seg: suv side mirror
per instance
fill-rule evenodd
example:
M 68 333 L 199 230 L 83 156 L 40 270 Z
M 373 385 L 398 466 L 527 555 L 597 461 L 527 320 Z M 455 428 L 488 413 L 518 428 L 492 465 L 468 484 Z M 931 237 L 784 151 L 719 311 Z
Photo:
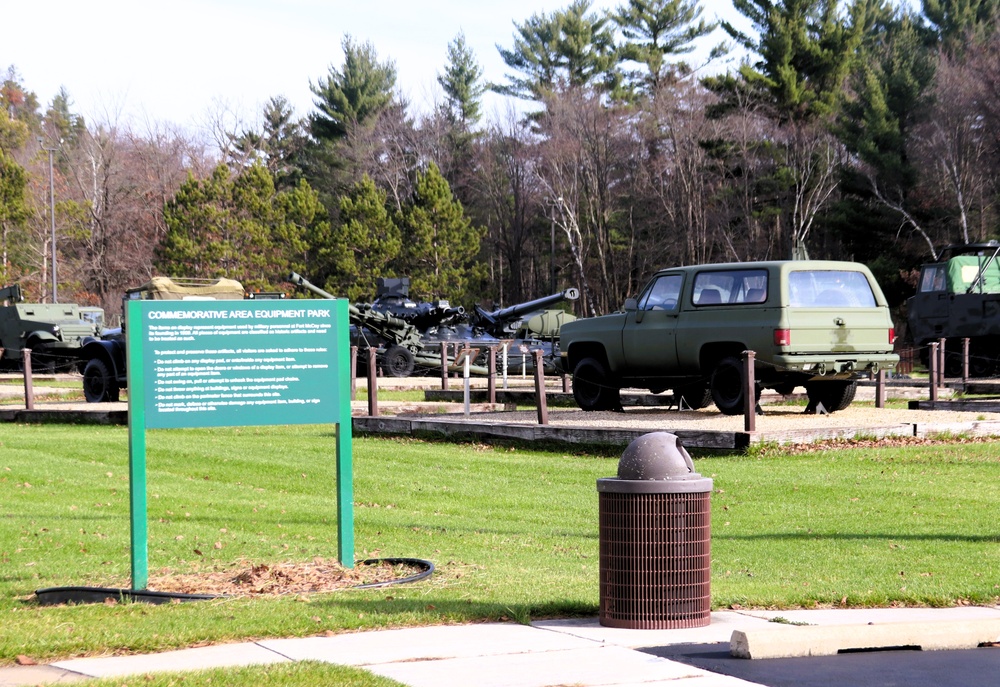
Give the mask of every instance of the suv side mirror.
M 638 308 L 637 303 L 637 299 L 633 298 L 629 298 L 625 300 L 623 308 L 626 312 L 632 311 L 636 311 Z

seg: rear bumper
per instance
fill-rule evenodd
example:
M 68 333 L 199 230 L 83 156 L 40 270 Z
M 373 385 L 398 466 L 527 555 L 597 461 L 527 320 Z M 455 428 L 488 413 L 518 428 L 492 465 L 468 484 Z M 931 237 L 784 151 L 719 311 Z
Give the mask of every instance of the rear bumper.
M 775 355 L 772 362 L 778 367 L 792 371 L 802 372 L 820 375 L 832 374 L 877 372 L 882 369 L 889 370 L 894 369 L 899 361 L 899 355 L 892 353 L 877 354 L 873 353 L 846 353 L 848 354 L 784 355 Z

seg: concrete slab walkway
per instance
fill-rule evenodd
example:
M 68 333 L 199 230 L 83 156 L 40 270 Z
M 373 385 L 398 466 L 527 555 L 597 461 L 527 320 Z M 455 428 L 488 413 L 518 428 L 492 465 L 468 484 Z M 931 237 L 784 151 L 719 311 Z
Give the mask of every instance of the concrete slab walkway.
M 488 687 L 549 687 L 560 684 L 587 687 L 624 687 L 628 685 L 686 687 L 733 687 L 758 684 L 653 655 L 648 649 L 673 645 L 729 643 L 734 634 L 766 633 L 772 642 L 775 632 L 786 633 L 788 646 L 797 646 L 798 655 L 809 655 L 809 647 L 799 640 L 821 626 L 825 642 L 831 636 L 856 637 L 858 627 L 885 626 L 890 642 L 896 628 L 900 637 L 931 635 L 942 626 L 986 627 L 1000 623 L 1000 607 L 961 607 L 941 609 L 864 609 L 772 611 L 723 611 L 712 613 L 710 625 L 702 628 L 671 630 L 632 630 L 602 627 L 596 618 L 541 620 L 531 624 L 495 623 L 409 628 L 294 639 L 277 639 L 194 648 L 148 655 L 100 657 L 63 660 L 49 665 L 0 668 L 0 687 L 16 685 L 61 684 L 90 678 L 315 660 L 359 667 L 414 687 L 473 685 Z

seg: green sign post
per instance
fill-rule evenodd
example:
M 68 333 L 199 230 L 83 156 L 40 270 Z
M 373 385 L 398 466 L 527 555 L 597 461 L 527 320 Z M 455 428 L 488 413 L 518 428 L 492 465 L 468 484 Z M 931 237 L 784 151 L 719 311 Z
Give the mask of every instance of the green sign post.
M 126 342 L 128 378 L 132 589 L 144 589 L 148 582 L 148 537 L 146 459 L 146 429 L 154 428 L 319 424 L 336 423 L 336 465 L 339 561 L 348 568 L 354 565 L 353 478 L 351 435 L 349 327 L 347 300 L 325 301 L 127 301 L 126 306 Z

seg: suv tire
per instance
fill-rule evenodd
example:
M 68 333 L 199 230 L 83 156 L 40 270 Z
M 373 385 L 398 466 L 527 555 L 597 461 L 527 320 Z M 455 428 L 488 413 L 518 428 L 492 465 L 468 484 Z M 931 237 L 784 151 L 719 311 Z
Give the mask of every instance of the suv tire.
M 713 369 L 710 381 L 710 389 L 712 398 L 716 406 L 724 415 L 737 415 L 744 412 L 744 383 L 743 362 L 735 356 L 729 356 L 720 360 Z
M 692 410 L 698 410 L 706 407 L 713 402 L 713 397 L 708 384 L 702 382 L 687 385 L 676 390 L 676 393 L 686 406 Z
M 831 413 L 847 408 L 855 398 L 857 387 L 857 382 L 852 380 L 832 380 L 826 381 L 813 382 L 806 384 L 806 389 L 809 403 L 808 407 L 814 409 L 821 403 L 826 411 Z
M 620 408 L 620 390 L 612 385 L 607 370 L 602 362 L 589 356 L 578 362 L 573 371 L 573 392 L 575 400 L 582 410 L 589 411 L 613 410 Z

